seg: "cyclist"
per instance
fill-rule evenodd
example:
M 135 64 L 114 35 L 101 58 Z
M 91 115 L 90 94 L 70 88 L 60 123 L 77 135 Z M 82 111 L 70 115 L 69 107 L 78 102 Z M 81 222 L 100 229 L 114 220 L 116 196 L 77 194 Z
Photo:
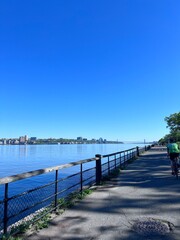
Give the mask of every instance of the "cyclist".
M 180 150 L 178 144 L 172 139 L 170 139 L 170 142 L 167 146 L 167 152 L 170 157 L 171 163 L 172 175 L 174 175 L 174 173 L 173 162 L 175 158 L 179 157 Z

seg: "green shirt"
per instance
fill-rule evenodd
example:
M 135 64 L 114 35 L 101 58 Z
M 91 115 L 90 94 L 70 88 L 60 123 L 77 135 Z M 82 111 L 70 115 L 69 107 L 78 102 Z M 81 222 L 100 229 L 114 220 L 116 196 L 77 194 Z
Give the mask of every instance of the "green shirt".
M 179 144 L 174 143 L 170 143 L 167 145 L 168 151 L 168 153 L 179 153 L 180 151 L 178 145 Z

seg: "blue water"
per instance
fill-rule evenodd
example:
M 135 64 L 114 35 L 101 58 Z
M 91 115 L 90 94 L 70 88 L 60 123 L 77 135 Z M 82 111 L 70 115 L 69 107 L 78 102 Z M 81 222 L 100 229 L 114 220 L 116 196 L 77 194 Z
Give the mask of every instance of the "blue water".
M 137 144 L 69 144 L 64 145 L 4 145 L 0 146 L 0 178 L 17 174 L 39 169 L 56 166 L 59 165 L 95 157 L 95 154 L 108 154 L 133 148 L 137 146 Z M 49 181 L 52 176 L 52 173 L 46 174 L 35 177 L 30 178 L 13 183 L 9 185 L 10 190 L 9 192 L 13 195 L 45 183 L 45 182 Z M 0 200 L 3 196 L 4 192 L 4 186 L 0 185 Z M 71 170 L 65 169 L 63 174 Z M 143 147 L 145 144 L 138 144 L 138 146 Z
M 137 146 L 137 144 L 69 144 L 63 145 L 6 145 L 0 146 L 0 178 L 12 175 L 30 171 L 39 169 L 49 167 L 55 166 L 67 163 L 81 160 L 89 158 L 95 157 L 95 154 L 108 154 L 120 151 L 129 149 Z M 145 146 L 142 144 L 138 146 Z

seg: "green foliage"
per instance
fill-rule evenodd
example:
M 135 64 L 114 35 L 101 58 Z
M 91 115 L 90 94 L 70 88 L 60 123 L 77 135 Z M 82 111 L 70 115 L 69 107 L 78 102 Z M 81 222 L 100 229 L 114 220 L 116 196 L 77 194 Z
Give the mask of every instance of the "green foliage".
M 170 130 L 171 133 L 175 133 L 180 132 L 180 112 L 172 114 L 168 117 L 165 117 L 165 121 L 167 122 L 167 126 Z
M 81 193 L 80 192 L 77 196 L 77 199 L 83 199 L 84 198 L 88 195 L 92 193 L 92 190 L 88 189 L 83 190 Z
M 47 228 L 49 224 L 49 222 L 51 219 L 51 218 L 50 214 L 48 214 L 43 217 L 38 221 L 37 222 L 35 225 L 35 229 L 37 230 L 45 228 Z
M 12 235 L 18 232 L 19 234 L 19 235 L 24 233 L 30 228 L 30 224 L 33 222 L 34 229 L 37 230 L 45 228 L 47 228 L 51 219 L 51 214 L 48 212 L 52 209 L 48 208 L 47 208 L 42 211 L 42 212 L 38 214 L 33 218 L 31 222 L 22 223 L 22 224 L 17 227 L 12 228 L 10 233 L 2 236 L 1 238 L 0 236 L 0 240 L 22 240 L 22 238 L 20 237 L 13 237 Z M 68 198 L 64 198 L 58 199 L 58 203 L 57 214 L 61 213 L 65 210 L 63 209 L 69 208 L 74 205 L 75 201 L 78 199 L 82 199 L 87 195 L 92 193 L 92 190 L 90 189 L 86 189 L 81 192 L 77 192 L 69 194 Z M 52 204 L 52 207 L 54 207 L 54 201 Z
M 29 228 L 29 223 L 27 222 L 25 222 L 16 227 L 11 228 L 11 232 L 9 233 L 13 234 L 18 232 L 23 233 L 25 233 Z
M 15 237 L 8 235 L 10 234 L 5 234 L 7 235 L 3 235 L 0 239 L 3 240 L 21 240 L 23 239 L 19 237 Z
M 66 202 L 65 198 L 60 198 L 62 199 L 58 199 L 57 203 L 59 207 L 60 208 L 64 209 L 67 208 L 67 200 Z
M 180 141 L 180 112 L 176 113 L 170 115 L 163 120 L 165 120 L 167 124 L 167 128 L 169 128 L 170 132 L 170 133 L 166 135 L 158 141 L 159 143 L 164 145 L 168 142 L 170 138 L 173 138 L 176 142 L 179 141 Z

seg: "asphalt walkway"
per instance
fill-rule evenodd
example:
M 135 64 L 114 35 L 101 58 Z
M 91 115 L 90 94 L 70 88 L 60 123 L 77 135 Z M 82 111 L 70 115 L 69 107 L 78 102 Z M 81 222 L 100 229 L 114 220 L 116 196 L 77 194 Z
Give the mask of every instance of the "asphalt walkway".
M 50 223 L 49 227 L 31 235 L 25 239 L 32 240 L 142 240 L 160 239 L 167 240 L 180 240 L 180 178 L 177 180 L 171 173 L 169 160 L 166 155 L 166 151 L 159 148 L 155 147 L 141 156 L 124 170 L 122 170 L 121 174 L 104 185 L 99 187 L 91 194 L 71 208 L 67 210 L 61 215 L 57 217 Z

